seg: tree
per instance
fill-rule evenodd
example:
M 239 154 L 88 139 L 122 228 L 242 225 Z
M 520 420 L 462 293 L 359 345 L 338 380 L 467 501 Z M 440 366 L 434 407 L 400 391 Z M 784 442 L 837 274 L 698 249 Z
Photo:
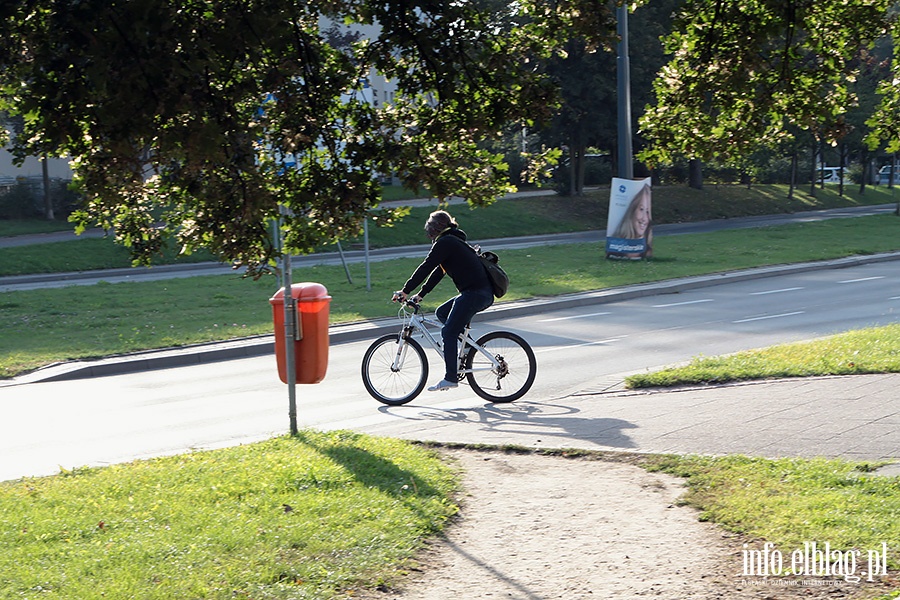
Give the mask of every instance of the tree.
M 564 54 L 552 58 L 546 65 L 546 70 L 560 87 L 562 100 L 561 106 L 541 135 L 550 145 L 563 147 L 565 151 L 565 160 L 560 168 L 565 169 L 566 177 L 561 179 L 568 184 L 567 195 L 583 195 L 585 155 L 589 146 L 607 149 L 615 147 L 615 117 L 610 121 L 607 117 L 609 106 L 615 107 L 615 55 L 608 51 L 591 51 L 582 40 L 574 39 L 567 42 Z
M 879 102 L 879 97 L 876 91 L 880 83 L 890 76 L 890 58 L 892 51 L 890 38 L 886 36 L 877 42 L 873 50 L 863 49 L 857 57 L 857 74 L 852 88 L 857 102 L 848 109 L 847 119 L 850 129 L 848 136 L 843 140 L 847 142 L 850 157 L 854 157 L 862 167 L 859 182 L 859 192 L 863 194 L 875 175 L 873 166 L 875 157 L 868 146 L 867 141 L 873 131 L 867 122 L 875 112 Z
M 900 91 L 897 84 L 900 79 L 900 62 L 896 56 L 890 67 L 890 73 L 877 84 L 877 92 L 880 96 L 880 101 L 866 123 L 871 129 L 866 139 L 869 149 L 874 150 L 883 145 L 890 154 L 900 151 Z M 900 24 L 894 22 L 893 39 L 897 39 L 900 33 L 897 29 Z M 888 50 L 894 54 L 893 43 Z
M 487 203 L 508 189 L 502 162 L 477 144 L 513 121 L 529 125 L 549 119 L 555 102 L 554 89 L 534 67 L 536 58 L 549 56 L 573 35 L 606 44 L 614 35 L 613 20 L 606 4 L 593 0 L 524 1 L 495 11 L 485 2 L 448 3 L 358 0 L 185 0 L 25 0 L 0 6 L 0 108 L 25 116 L 24 134 L 14 141 L 18 156 L 72 156 L 76 180 L 88 202 L 76 216 L 80 228 L 96 222 L 113 231 L 140 263 L 148 263 L 172 234 L 186 253 L 203 246 L 254 275 L 270 270 L 278 255 L 267 223 L 283 211 L 286 247 L 298 252 L 358 232 L 364 217 L 379 200 L 377 173 L 396 172 L 408 187 L 425 187 L 436 196 L 462 195 L 475 205 Z M 363 98 L 364 81 L 374 69 L 395 81 L 398 93 L 393 103 L 374 106 Z M 370 28 L 371 35 L 357 40 L 322 34 L 330 22 Z
M 734 3 L 726 0 L 694 0 L 686 3 L 666 44 L 672 58 L 656 79 L 656 105 L 646 113 L 640 124 L 652 145 L 641 157 L 650 162 L 670 162 L 674 156 L 704 160 L 748 155 L 757 147 L 774 145 L 793 126 L 812 132 L 818 140 L 833 141 L 845 135 L 844 111 L 853 101 L 846 85 L 854 77 L 854 58 L 862 48 L 869 48 L 886 31 L 888 0 L 751 0 Z
M 583 194 L 585 157 L 588 147 L 596 147 L 614 156 L 617 149 L 618 124 L 617 105 L 617 56 L 615 48 L 593 51 L 584 40 L 572 39 L 567 42 L 564 54 L 551 58 L 546 66 L 547 72 L 560 87 L 562 104 L 543 136 L 549 143 L 568 147 L 569 193 L 575 195 Z M 660 38 L 670 32 L 671 17 L 681 0 L 650 0 L 636 7 L 629 19 L 629 34 L 632 110 L 635 120 L 643 114 L 643 107 L 651 102 L 652 82 L 665 61 Z

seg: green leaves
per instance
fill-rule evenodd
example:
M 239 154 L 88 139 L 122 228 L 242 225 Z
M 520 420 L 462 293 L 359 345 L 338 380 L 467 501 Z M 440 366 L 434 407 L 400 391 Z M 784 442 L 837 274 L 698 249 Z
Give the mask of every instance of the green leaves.
M 877 91 L 881 99 L 879 105 L 866 123 L 872 130 L 866 140 L 870 148 L 875 149 L 882 143 L 886 143 L 887 151 L 893 153 L 900 151 L 900 61 L 894 59 L 889 76 L 878 84 Z M 893 23 L 893 36 L 897 40 L 899 23 L 896 19 Z
M 66 155 L 73 156 L 77 182 L 88 201 L 76 217 L 79 228 L 99 222 L 131 248 L 138 263 L 149 263 L 171 233 L 187 253 L 203 247 L 256 275 L 270 270 L 279 254 L 267 225 L 285 206 L 285 239 L 291 250 L 302 251 L 356 232 L 368 210 L 378 204 L 378 175 L 394 173 L 409 187 L 424 187 L 443 197 L 461 194 L 473 205 L 484 205 L 510 189 L 500 160 L 477 146 L 511 122 L 539 122 L 550 117 L 554 92 L 529 61 L 537 54 L 550 54 L 573 32 L 599 44 L 612 38 L 608 9 L 598 1 L 528 2 L 516 7 L 479 3 L 259 0 L 188 1 L 134 0 L 128 2 L 31 0 L 7 8 L 0 29 L 0 104 L 28 118 L 14 150 L 21 155 Z M 390 78 L 388 98 L 375 98 L 367 82 L 378 73 Z
M 771 143 L 791 126 L 814 131 L 821 139 L 832 140 L 847 134 L 842 116 L 855 101 L 847 86 L 855 75 L 855 57 L 886 32 L 888 1 L 880 0 L 773 1 L 727 2 L 720 0 L 700 0 L 687 3 L 666 44 L 673 56 L 655 85 L 657 103 L 644 117 L 640 125 L 654 146 L 641 157 L 650 162 L 668 161 L 677 156 L 705 159 L 740 156 L 756 146 Z

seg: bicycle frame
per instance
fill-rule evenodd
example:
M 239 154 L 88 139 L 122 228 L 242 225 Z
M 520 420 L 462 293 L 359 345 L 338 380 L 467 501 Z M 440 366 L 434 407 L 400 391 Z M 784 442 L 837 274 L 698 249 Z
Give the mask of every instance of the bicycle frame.
M 407 301 L 401 307 L 398 316 L 403 324 L 400 335 L 401 340 L 406 340 L 416 336 L 425 341 L 443 358 L 443 343 L 441 338 L 434 335 L 428 328 L 440 328 L 444 325 L 437 320 L 428 318 L 420 313 L 420 305 Z M 460 337 L 463 343 L 459 345 L 459 352 L 457 358 L 459 381 L 468 373 L 483 370 L 499 370 L 503 367 L 496 357 L 492 355 L 479 345 L 471 335 L 471 326 L 467 325 Z M 464 361 L 470 346 L 487 358 L 490 362 L 490 366 L 485 366 L 479 369 L 464 369 Z M 391 368 L 396 371 L 401 369 L 405 355 L 405 344 L 400 343 Z M 411 313 L 408 307 L 412 308 Z
M 401 305 L 398 315 L 402 326 L 399 333 L 385 333 L 374 340 L 364 354 L 361 365 L 361 375 L 367 391 L 378 401 L 391 406 L 398 406 L 411 402 L 425 387 L 429 369 L 428 346 L 443 357 L 443 341 L 436 329 L 443 326 L 435 318 L 425 317 L 418 305 L 407 301 Z M 531 388 L 538 370 L 534 353 L 527 341 L 513 332 L 499 330 L 491 331 L 474 339 L 469 323 L 459 337 L 461 343 L 457 357 L 456 378 L 450 377 L 459 382 L 467 381 L 474 393 L 486 400 L 496 403 L 508 403 L 519 399 Z

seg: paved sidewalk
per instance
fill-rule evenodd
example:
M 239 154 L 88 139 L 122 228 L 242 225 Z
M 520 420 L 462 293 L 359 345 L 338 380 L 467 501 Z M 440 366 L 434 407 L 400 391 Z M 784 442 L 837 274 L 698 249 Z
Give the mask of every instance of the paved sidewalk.
M 835 377 L 800 378 L 689 388 L 627 391 L 607 377 L 593 386 L 548 401 L 521 400 L 512 404 L 488 404 L 471 408 L 404 406 L 385 410 L 398 418 L 391 421 L 361 428 L 368 433 L 408 439 L 455 443 L 515 445 L 531 448 L 569 448 L 650 453 L 744 454 L 768 457 L 827 457 L 866 461 L 900 461 L 900 373 Z M 884 468 L 881 474 L 900 475 L 900 463 Z

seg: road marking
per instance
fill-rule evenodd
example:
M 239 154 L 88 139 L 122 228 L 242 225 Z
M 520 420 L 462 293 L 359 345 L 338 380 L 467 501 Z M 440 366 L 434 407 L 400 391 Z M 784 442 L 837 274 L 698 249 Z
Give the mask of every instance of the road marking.
M 790 287 L 792 288 L 787 288 L 756 292 L 749 293 L 752 295 L 764 295 L 780 293 L 801 290 L 805 288 L 801 287 Z
M 862 282 L 881 279 L 885 279 L 885 276 L 874 276 L 870 277 L 839 281 L 836 283 L 843 284 Z
M 757 317 L 753 317 L 739 320 L 731 321 L 734 323 L 742 323 L 762 320 L 786 317 L 802 314 L 806 311 L 797 311 L 793 312 L 773 315 L 769 315 Z
M 653 308 L 662 308 L 678 306 L 710 302 L 715 301 L 712 299 L 701 299 L 699 300 L 689 301 L 674 303 L 667 304 L 653 305 Z
M 577 315 L 565 317 L 552 318 L 539 320 L 538 322 L 552 322 L 568 320 L 573 319 L 586 318 L 590 317 L 607 315 L 612 314 L 609 312 L 600 312 L 594 313 L 581 315 Z
M 535 354 L 546 352 L 562 350 L 598 345 L 602 345 L 620 341 L 628 336 L 622 336 L 620 337 L 607 339 L 562 346 L 554 346 L 536 349 L 533 350 Z

